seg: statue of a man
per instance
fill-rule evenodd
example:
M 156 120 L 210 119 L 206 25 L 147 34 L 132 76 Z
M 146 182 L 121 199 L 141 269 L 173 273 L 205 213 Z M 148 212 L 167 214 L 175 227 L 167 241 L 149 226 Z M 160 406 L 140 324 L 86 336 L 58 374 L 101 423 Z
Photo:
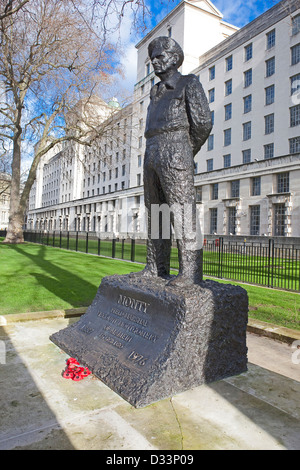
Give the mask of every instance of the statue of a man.
M 155 74 L 160 78 L 160 82 L 154 85 L 151 90 L 145 131 L 146 147 L 144 162 L 144 189 L 145 203 L 148 217 L 147 265 L 140 274 L 144 276 L 159 276 L 168 278 L 170 270 L 171 236 L 165 237 L 160 233 L 158 237 L 153 237 L 153 208 L 165 205 L 169 207 L 171 215 L 169 219 L 175 229 L 175 237 L 177 241 L 179 264 L 179 275 L 169 281 L 169 284 L 183 286 L 198 283 L 202 280 L 202 247 L 190 249 L 191 241 L 187 235 L 184 225 L 188 217 L 191 222 L 188 228 L 191 233 L 196 233 L 196 203 L 194 183 L 194 157 L 206 140 L 211 130 L 211 115 L 206 97 L 198 78 L 192 74 L 184 76 L 177 70 L 183 62 L 184 56 L 182 49 L 176 41 L 168 37 L 158 37 L 149 44 L 148 50 Z M 162 225 L 169 222 L 162 220 Z

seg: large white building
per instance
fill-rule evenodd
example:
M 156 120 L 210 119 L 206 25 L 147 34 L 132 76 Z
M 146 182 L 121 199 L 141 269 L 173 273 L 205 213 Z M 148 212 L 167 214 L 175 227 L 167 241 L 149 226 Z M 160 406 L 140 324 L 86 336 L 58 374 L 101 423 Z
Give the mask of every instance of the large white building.
M 148 43 L 156 36 L 171 36 L 184 48 L 185 60 L 181 68 L 182 74 L 193 73 L 199 77 L 209 100 L 214 124 L 210 137 L 196 157 L 195 186 L 204 234 L 255 236 L 259 235 L 300 237 L 300 9 L 297 1 L 284 0 L 244 27 L 239 29 L 223 21 L 222 15 L 210 1 L 183 0 L 146 36 L 136 45 L 138 57 L 137 77 L 132 104 L 123 109 L 117 108 L 114 102 L 108 104 L 105 122 L 92 150 L 75 144 L 69 145 L 47 156 L 41 161 L 30 197 L 27 228 L 42 230 L 87 230 L 100 232 L 102 236 L 145 236 L 143 196 L 143 159 L 145 148 L 144 127 L 151 86 L 157 81 L 151 66 L 147 51 Z
M 0 172 L 0 230 L 4 230 L 7 229 L 8 225 L 9 214 L 10 196 L 11 179 L 11 175 L 8 174 L 3 172 Z

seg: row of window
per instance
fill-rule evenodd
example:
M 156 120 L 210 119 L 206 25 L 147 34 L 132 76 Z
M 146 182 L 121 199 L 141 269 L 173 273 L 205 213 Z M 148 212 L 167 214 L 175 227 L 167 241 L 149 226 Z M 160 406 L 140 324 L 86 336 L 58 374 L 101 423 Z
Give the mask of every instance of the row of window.
M 265 105 L 269 105 L 275 102 L 275 86 L 274 84 L 265 88 Z M 291 77 L 291 95 L 294 95 L 298 93 L 300 89 L 300 74 Z M 252 94 L 243 97 L 243 109 L 244 115 L 252 111 Z M 224 105 L 224 120 L 227 121 L 232 118 L 232 103 L 227 103 L 229 104 Z M 299 113 L 299 105 L 290 108 L 291 115 L 291 119 L 290 126 L 292 127 L 299 124 L 299 119 L 298 121 L 293 118 L 292 114 Z M 214 111 L 212 111 L 212 120 L 214 125 Z
M 275 46 L 276 42 L 276 31 L 277 30 L 273 29 L 266 34 L 266 50 L 270 50 Z M 300 61 L 300 44 L 291 47 L 291 65 L 294 65 Z M 253 44 L 251 43 L 244 46 L 244 61 L 247 62 L 253 57 Z M 267 60 L 266 63 L 266 76 L 272 75 L 275 71 L 275 57 Z M 292 35 L 296 35 L 300 30 L 300 14 L 292 18 Z M 225 71 L 227 72 L 233 69 L 233 56 L 231 55 L 225 58 Z M 209 68 L 209 81 L 214 80 L 216 76 L 215 65 L 214 65 Z M 252 70 L 251 73 L 252 76 Z
M 276 189 L 277 193 L 288 193 L 290 188 L 289 172 L 285 172 L 277 174 Z M 257 196 L 261 195 L 261 178 L 262 177 L 259 176 L 251 178 L 250 195 L 253 196 Z M 240 198 L 240 180 L 234 180 L 230 182 L 230 191 L 229 198 Z M 211 200 L 219 200 L 219 183 L 214 183 L 210 185 L 210 196 Z
M 300 153 L 300 136 L 299 136 L 289 139 L 289 153 L 292 154 Z M 263 146 L 263 151 L 264 159 L 269 159 L 274 157 L 275 155 L 274 147 L 274 143 L 268 143 Z M 252 162 L 251 150 L 250 148 L 242 151 L 242 163 L 245 164 Z M 231 154 L 227 154 L 223 156 L 223 167 L 226 168 L 230 167 L 232 164 Z M 214 171 L 214 158 L 210 158 L 206 160 L 207 172 Z M 227 134 L 227 140 L 231 139 L 231 134 Z M 246 128 L 246 131 L 250 132 L 251 130 Z M 224 135 L 224 142 L 225 140 L 225 133 Z
M 287 217 L 287 213 L 285 204 L 274 204 L 273 209 L 273 236 L 286 236 Z M 250 235 L 257 236 L 261 235 L 261 210 L 260 205 L 249 206 L 250 215 L 249 213 L 250 231 Z M 236 207 L 228 207 L 227 210 L 227 235 L 235 235 L 237 231 L 237 211 Z M 218 208 L 212 208 L 209 210 L 210 216 L 210 229 L 209 227 L 210 234 L 218 234 Z
M 265 133 L 266 135 L 270 134 L 274 132 L 274 113 L 264 116 L 265 124 Z M 250 140 L 252 135 L 252 121 L 247 122 L 242 124 L 243 134 L 243 141 Z M 293 126 L 300 124 L 299 120 L 300 106 L 299 104 L 291 109 L 291 122 L 293 122 Z M 231 145 L 232 141 L 232 129 L 228 128 L 223 131 L 223 136 L 224 138 L 223 145 L 227 146 Z M 207 150 L 210 151 L 214 149 L 214 134 L 210 134 L 207 140 Z

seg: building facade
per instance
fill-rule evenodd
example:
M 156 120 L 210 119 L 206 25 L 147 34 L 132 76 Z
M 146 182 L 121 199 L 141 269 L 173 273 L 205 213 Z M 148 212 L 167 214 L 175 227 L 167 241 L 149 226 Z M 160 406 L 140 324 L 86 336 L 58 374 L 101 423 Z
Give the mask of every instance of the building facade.
M 10 175 L 6 173 L 0 173 L 0 230 L 5 230 L 8 226 L 9 216 L 10 194 L 11 179 L 11 175 Z
M 150 90 L 156 80 L 147 52 L 148 43 L 156 36 L 171 36 L 184 48 L 185 60 L 181 68 L 182 74 L 193 73 L 198 76 L 208 97 L 214 125 L 210 137 L 195 158 L 195 186 L 203 234 L 255 236 L 261 235 L 293 237 L 300 237 L 300 10 L 295 0 L 282 1 L 252 22 L 240 29 L 224 22 L 221 14 L 210 1 L 188 1 L 184 0 L 145 37 L 137 44 L 138 64 L 132 104 L 123 109 L 115 108 L 115 102 L 109 104 L 97 139 L 91 148 L 72 143 L 55 150 L 40 162 L 36 180 L 30 194 L 27 229 L 54 230 L 95 231 L 104 236 L 125 237 L 129 235 L 144 238 L 146 233 L 143 194 L 143 159 L 145 148 L 144 129 Z

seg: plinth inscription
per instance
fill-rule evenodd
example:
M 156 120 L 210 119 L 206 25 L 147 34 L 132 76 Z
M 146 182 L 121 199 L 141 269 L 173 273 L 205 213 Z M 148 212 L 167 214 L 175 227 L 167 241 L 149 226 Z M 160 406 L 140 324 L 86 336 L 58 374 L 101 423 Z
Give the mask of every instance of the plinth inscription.
M 80 330 L 83 334 L 92 336 L 90 339 L 95 349 L 103 352 L 103 354 L 115 355 L 130 368 L 137 370 L 140 368 L 148 369 L 164 346 L 164 342 L 172 325 L 172 319 L 170 315 L 165 316 L 163 325 L 159 317 L 151 314 L 151 303 L 123 295 L 117 292 L 111 292 L 109 298 L 102 298 L 98 305 L 99 309 L 93 323 L 84 318 L 82 319 L 83 323 Z M 155 343 L 155 350 L 151 347 Z

